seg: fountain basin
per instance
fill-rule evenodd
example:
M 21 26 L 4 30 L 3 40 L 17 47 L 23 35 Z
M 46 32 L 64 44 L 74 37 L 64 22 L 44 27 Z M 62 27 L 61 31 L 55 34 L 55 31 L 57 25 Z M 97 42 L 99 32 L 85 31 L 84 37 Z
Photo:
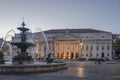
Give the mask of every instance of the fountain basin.
M 1 65 L 0 66 L 0 74 L 14 74 L 19 73 L 17 74 L 22 73 L 31 73 L 44 72 L 48 72 L 55 71 L 67 68 L 68 66 L 68 64 L 66 63 L 51 63 L 49 64 L 22 64 L 18 65 L 10 64 L 6 65 L 8 64 L 4 65 L 5 64 Z
M 22 64 L 33 64 L 35 62 L 31 60 L 32 61 L 22 61 Z M 15 61 L 11 62 L 14 64 L 21 64 L 21 62 Z

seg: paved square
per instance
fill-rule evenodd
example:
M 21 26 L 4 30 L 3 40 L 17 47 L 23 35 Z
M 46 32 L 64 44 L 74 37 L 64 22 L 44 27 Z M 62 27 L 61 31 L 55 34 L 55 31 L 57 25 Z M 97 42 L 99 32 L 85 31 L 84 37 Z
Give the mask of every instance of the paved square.
M 94 64 L 94 62 L 68 62 L 69 64 L 69 68 L 65 70 L 54 72 L 43 73 L 29 74 L 12 75 L 0 75 L 0 80 L 120 80 L 120 64 L 104 64 L 106 63 L 98 64 Z

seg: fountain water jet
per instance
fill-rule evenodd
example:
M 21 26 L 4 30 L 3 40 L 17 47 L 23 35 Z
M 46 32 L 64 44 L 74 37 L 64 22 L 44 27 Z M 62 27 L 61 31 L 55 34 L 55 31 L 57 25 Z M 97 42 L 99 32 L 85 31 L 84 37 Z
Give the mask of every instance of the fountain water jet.
M 9 61 L 12 62 L 13 53 L 12 55 L 13 52 L 12 47 L 12 46 L 9 42 L 8 47 L 9 45 L 9 51 L 10 55 L 9 56 Z
M 15 32 L 14 33 L 16 32 L 13 30 L 9 30 L 6 35 L 4 41 L 3 40 L 2 44 L 0 48 L 0 52 L 2 50 L 2 46 L 3 47 L 6 40 L 9 35 L 7 35 L 11 32 Z
M 7 34 L 11 33 L 9 32 L 14 32 L 15 34 L 15 31 L 13 30 L 9 30 L 6 35 L 5 38 L 2 43 L 0 49 L 0 64 L 4 64 L 5 61 L 4 61 L 2 49 L 6 40 L 8 36 L 11 36 Z
M 41 32 L 45 40 L 46 46 L 47 47 L 46 49 L 45 58 L 47 56 L 50 50 L 49 51 L 49 46 L 47 38 L 44 32 L 40 27 L 39 29 Z

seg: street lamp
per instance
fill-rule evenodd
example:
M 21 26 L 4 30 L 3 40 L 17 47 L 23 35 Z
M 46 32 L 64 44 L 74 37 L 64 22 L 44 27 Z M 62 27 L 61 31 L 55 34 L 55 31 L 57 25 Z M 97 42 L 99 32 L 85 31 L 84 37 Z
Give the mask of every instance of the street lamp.
M 81 59 L 82 57 L 82 53 L 83 43 L 80 43 L 81 55 Z
M 79 50 L 80 58 L 82 58 L 82 52 L 83 44 L 81 40 L 79 40 Z

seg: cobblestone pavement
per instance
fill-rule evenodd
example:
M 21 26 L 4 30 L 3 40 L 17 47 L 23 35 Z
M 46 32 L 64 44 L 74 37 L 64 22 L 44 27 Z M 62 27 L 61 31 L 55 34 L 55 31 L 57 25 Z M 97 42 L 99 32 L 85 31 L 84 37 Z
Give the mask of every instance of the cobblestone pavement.
M 55 72 L 39 73 L 27 74 L 11 75 L 0 75 L 0 80 L 120 80 L 120 64 L 104 64 L 106 63 L 98 64 L 94 64 L 94 62 L 68 62 L 69 66 L 69 68 L 67 69 Z

